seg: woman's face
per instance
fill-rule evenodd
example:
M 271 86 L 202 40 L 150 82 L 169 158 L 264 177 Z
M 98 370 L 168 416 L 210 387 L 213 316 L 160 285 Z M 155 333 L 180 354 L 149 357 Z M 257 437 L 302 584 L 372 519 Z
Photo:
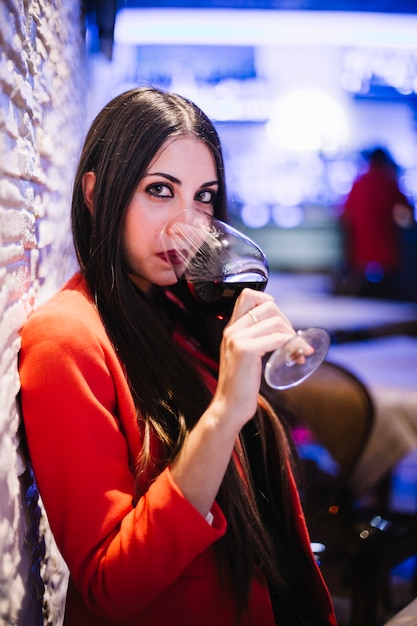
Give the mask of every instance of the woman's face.
M 142 291 L 148 291 L 151 285 L 166 286 L 175 284 L 177 280 L 173 271 L 163 252 L 160 234 L 167 221 L 177 213 L 185 209 L 198 209 L 213 214 L 213 200 L 219 185 L 215 161 L 208 147 L 202 142 L 194 138 L 186 137 L 175 137 L 167 140 L 151 162 L 144 176 L 139 183 L 127 210 L 124 228 L 124 247 L 125 259 L 131 279 Z

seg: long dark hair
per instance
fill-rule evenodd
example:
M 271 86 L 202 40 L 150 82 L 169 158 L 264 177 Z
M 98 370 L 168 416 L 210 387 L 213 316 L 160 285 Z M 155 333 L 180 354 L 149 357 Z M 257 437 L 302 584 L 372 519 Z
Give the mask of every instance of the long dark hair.
M 196 105 L 180 96 L 151 88 L 137 88 L 115 97 L 97 116 L 88 132 L 75 178 L 72 207 L 72 224 L 74 243 L 81 270 L 94 297 L 107 332 L 124 367 L 134 400 L 143 441 L 142 451 L 134 469 L 137 489 L 135 501 L 147 490 L 151 481 L 175 458 L 187 434 L 211 401 L 211 393 L 190 358 L 172 337 L 172 320 L 184 314 L 166 296 L 164 290 L 156 288 L 152 299 L 145 295 L 133 284 L 124 267 L 122 239 L 124 219 L 127 207 L 150 162 L 167 139 L 173 136 L 193 136 L 205 143 L 212 153 L 217 169 L 219 188 L 215 198 L 214 216 L 226 220 L 226 190 L 223 159 L 218 135 L 212 123 Z M 248 596 L 251 578 L 261 569 L 271 583 L 281 578 L 272 553 L 271 542 L 262 522 L 253 485 L 243 436 L 239 448 L 240 464 L 247 472 L 244 480 L 234 458 L 230 462 L 218 495 L 218 500 L 228 520 L 228 532 L 216 545 L 221 570 L 232 582 L 239 608 L 244 608 Z M 261 435 L 265 459 L 268 454 L 265 432 L 272 429 L 276 445 L 282 456 L 278 461 L 277 475 L 287 463 L 287 443 L 280 423 L 273 412 L 260 409 L 253 421 Z M 95 172 L 94 210 L 92 215 L 85 204 L 82 187 L 82 176 L 89 171 Z M 184 316 L 182 321 L 191 333 L 204 343 L 203 321 Z

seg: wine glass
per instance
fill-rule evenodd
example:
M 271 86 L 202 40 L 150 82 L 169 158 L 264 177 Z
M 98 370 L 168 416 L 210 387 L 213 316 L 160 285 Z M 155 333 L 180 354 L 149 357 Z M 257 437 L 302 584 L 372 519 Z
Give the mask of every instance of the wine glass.
M 185 300 L 190 306 L 195 306 L 205 313 L 223 319 L 231 315 L 236 299 L 244 288 L 249 288 L 262 291 L 266 289 L 269 273 L 267 258 L 261 249 L 250 239 L 236 229 L 206 213 L 193 209 L 186 209 L 169 220 L 161 234 L 163 250 L 174 271 Z M 330 343 L 330 337 L 325 330 L 318 328 L 309 328 L 304 330 L 300 330 L 280 348 L 274 351 L 266 362 L 264 373 L 266 382 L 275 389 L 284 389 L 298 385 L 316 370 L 325 357 Z

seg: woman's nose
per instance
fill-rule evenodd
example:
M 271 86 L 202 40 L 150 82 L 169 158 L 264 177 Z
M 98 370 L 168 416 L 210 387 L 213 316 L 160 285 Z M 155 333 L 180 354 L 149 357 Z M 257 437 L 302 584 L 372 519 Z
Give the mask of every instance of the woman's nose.
M 200 206 L 196 206 L 193 200 L 189 201 L 185 200 L 177 204 L 176 209 L 173 213 L 172 217 L 183 214 L 185 221 L 190 223 L 194 221 L 198 216 L 204 214 L 204 212 Z

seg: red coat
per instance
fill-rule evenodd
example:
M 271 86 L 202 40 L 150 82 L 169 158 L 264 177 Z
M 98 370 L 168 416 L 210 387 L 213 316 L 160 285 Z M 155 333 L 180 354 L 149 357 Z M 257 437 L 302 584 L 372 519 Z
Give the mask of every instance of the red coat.
M 364 270 L 372 262 L 377 263 L 386 272 L 394 272 L 399 269 L 401 260 L 401 243 L 399 229 L 394 220 L 394 206 L 397 204 L 409 207 L 409 202 L 399 189 L 397 181 L 393 174 L 385 168 L 376 166 L 371 168 L 355 181 L 345 203 L 343 218 L 347 231 L 347 254 L 349 263 L 353 269 Z
M 81 277 L 77 273 L 58 294 L 34 313 L 23 329 L 20 362 L 23 414 L 31 457 L 40 492 L 54 536 L 71 573 L 65 620 L 65 626 L 103 626 L 113 620 L 123 626 L 273 626 L 274 622 L 267 586 L 254 581 L 249 599 L 249 611 L 239 622 L 236 618 L 233 595 L 220 587 L 214 556 L 213 544 L 225 533 L 227 523 L 217 503 L 213 507 L 214 521 L 211 527 L 181 493 L 167 469 L 159 476 L 135 507 L 131 504 L 134 491 L 133 466 L 141 446 L 133 400 L 123 371 Z M 336 624 L 330 598 L 317 566 L 313 562 L 311 587 L 323 609 L 323 624 Z M 304 545 L 309 551 L 309 540 L 295 487 L 292 483 L 295 518 Z

